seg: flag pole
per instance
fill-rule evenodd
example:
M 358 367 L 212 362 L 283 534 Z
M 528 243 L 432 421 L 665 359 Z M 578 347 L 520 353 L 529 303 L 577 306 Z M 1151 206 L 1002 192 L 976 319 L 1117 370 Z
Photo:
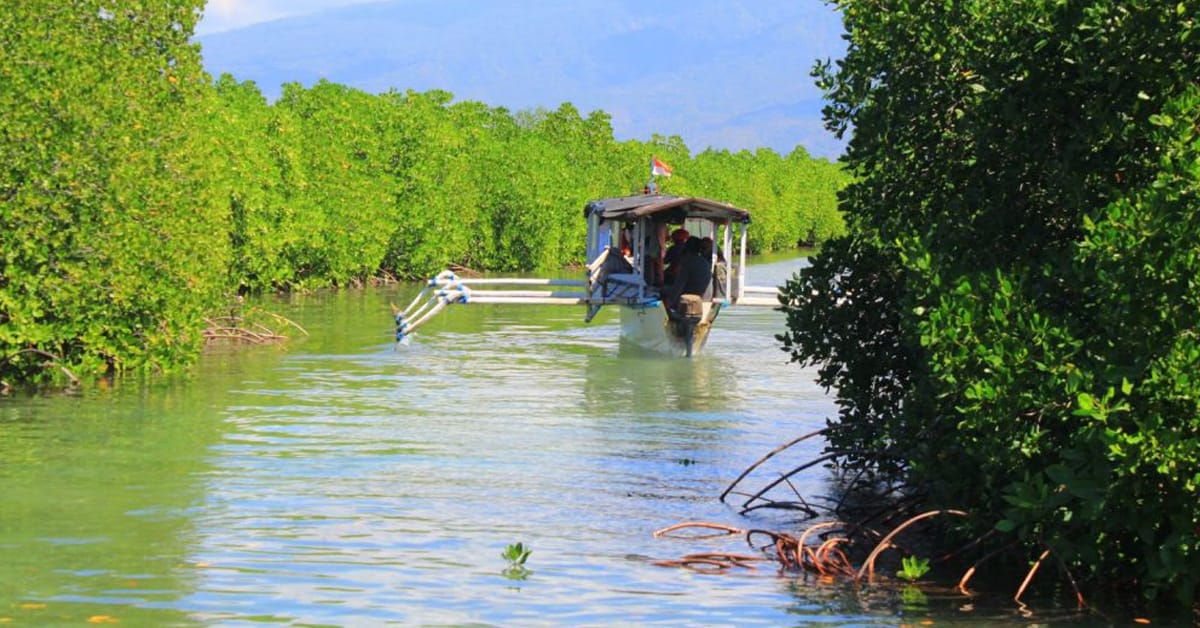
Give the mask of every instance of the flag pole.
M 655 182 L 654 165 L 654 161 L 655 157 L 653 153 L 650 162 L 650 178 L 646 188 L 647 193 L 656 193 L 657 191 Z

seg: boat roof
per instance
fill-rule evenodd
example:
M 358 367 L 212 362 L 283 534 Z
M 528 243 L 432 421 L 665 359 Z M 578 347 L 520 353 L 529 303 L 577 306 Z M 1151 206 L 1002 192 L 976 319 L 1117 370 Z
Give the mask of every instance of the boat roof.
M 722 222 L 726 221 L 746 223 L 750 222 L 750 212 L 726 203 L 703 198 L 650 194 L 601 199 L 590 201 L 585 207 L 585 216 L 597 215 L 603 220 L 632 221 L 649 216 L 663 214 L 668 221 L 677 222 L 685 218 L 705 218 Z

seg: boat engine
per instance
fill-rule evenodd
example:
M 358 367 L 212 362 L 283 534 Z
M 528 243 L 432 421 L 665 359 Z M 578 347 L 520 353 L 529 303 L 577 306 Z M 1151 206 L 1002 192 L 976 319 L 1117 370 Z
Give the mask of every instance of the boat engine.
M 676 308 L 677 317 L 676 322 L 678 334 L 686 342 L 686 357 L 692 357 L 695 332 L 703 316 L 702 298 L 698 295 L 692 294 L 682 294 Z

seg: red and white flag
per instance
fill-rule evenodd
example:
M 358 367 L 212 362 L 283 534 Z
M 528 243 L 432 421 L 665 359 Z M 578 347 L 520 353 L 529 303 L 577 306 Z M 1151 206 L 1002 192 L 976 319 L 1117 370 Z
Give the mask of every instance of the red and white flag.
M 661 176 L 670 177 L 673 169 L 655 156 L 652 156 L 651 163 L 651 176 Z

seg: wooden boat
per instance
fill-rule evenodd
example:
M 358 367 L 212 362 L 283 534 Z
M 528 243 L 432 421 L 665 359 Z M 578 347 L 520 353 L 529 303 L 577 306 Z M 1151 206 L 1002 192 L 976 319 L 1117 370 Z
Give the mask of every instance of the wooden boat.
M 585 322 L 590 322 L 605 305 L 621 307 L 621 333 L 626 339 L 650 350 L 680 356 L 694 356 L 702 350 L 721 309 L 732 306 L 779 307 L 778 288 L 745 286 L 746 236 L 751 214 L 746 210 L 704 198 L 645 194 L 594 200 L 586 204 L 584 212 L 588 227 L 586 278 L 581 280 L 521 278 L 463 278 L 448 270 L 431 279 L 425 289 L 403 310 L 394 307 L 397 343 L 406 341 L 420 325 L 452 303 L 562 304 L 586 306 Z M 680 306 L 670 310 L 663 299 L 668 290 L 658 283 L 654 259 L 660 255 L 663 233 L 680 227 L 697 238 L 711 238 L 714 245 L 709 256 L 714 279 L 705 295 L 682 297 Z M 721 253 L 733 250 L 736 239 L 737 255 L 727 263 Z M 530 290 L 531 285 L 552 289 Z M 564 292 L 553 288 L 574 288 Z

